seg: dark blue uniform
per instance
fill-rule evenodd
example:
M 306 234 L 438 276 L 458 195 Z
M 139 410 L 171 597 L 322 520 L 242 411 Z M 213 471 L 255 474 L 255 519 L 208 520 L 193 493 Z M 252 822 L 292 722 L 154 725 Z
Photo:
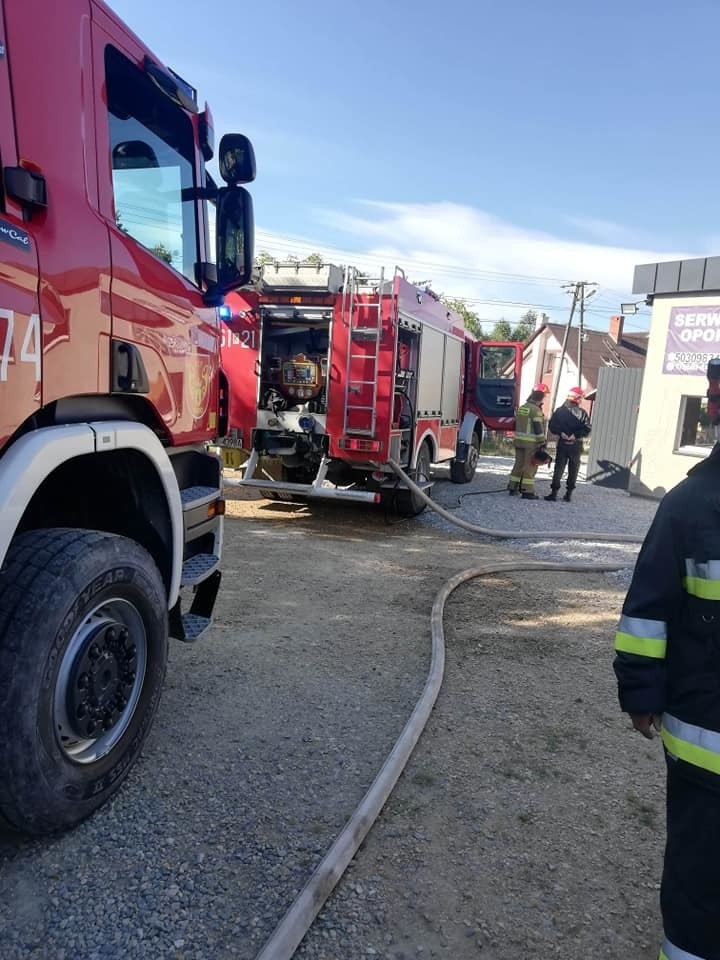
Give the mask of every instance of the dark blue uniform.
M 667 773 L 667 839 L 661 894 L 665 939 L 660 955 L 661 960 L 720 960 L 720 445 L 716 446 L 709 457 L 691 470 L 687 478 L 663 498 L 640 552 L 616 636 L 615 667 L 622 710 L 632 714 L 661 714 Z
M 554 499 L 561 485 L 562 476 L 567 465 L 568 471 L 566 486 L 566 499 L 570 499 L 575 488 L 581 460 L 584 438 L 590 434 L 591 428 L 588 415 L 581 406 L 568 400 L 554 411 L 548 426 L 551 433 L 558 436 L 555 463 L 551 485 L 552 493 L 550 499 Z M 575 438 L 571 440 L 563 439 L 563 435 Z

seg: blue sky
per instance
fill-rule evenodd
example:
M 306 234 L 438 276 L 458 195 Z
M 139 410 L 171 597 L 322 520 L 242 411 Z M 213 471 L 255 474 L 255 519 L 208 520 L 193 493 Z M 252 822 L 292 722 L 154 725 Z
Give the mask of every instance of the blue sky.
M 250 134 L 256 146 L 259 176 L 253 187 L 259 248 L 281 254 L 318 251 L 364 266 L 398 263 L 439 290 L 469 299 L 481 317 L 517 316 L 530 304 L 547 309 L 554 320 L 564 320 L 568 300 L 558 281 L 584 279 L 601 284 L 587 319 L 600 329 L 629 293 L 635 263 L 720 252 L 720 229 L 716 226 L 720 137 L 716 100 L 720 5 L 712 0 L 687 0 L 683 5 L 655 0 L 604 0 L 600 3 L 559 0 L 444 0 L 344 0 L 267 0 L 261 3 L 175 0 L 110 0 L 110 5 L 163 61 L 183 75 L 212 106 L 218 135 L 230 129 Z

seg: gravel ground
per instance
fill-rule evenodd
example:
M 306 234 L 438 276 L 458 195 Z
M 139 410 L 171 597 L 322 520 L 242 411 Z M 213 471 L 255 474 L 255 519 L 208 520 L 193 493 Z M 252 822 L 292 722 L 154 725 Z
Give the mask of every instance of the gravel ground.
M 525 501 L 518 497 L 509 497 L 506 490 L 507 479 L 514 460 L 506 457 L 481 457 L 475 480 L 471 484 L 459 486 L 448 482 L 449 468 L 439 465 L 434 468 L 435 484 L 432 497 L 442 506 L 466 520 L 488 528 L 507 530 L 517 529 L 567 533 L 570 538 L 573 531 L 630 534 L 642 537 L 648 529 L 658 504 L 655 500 L 632 497 L 624 491 L 602 487 L 585 482 L 583 469 L 571 502 Z M 550 541 L 509 540 L 502 542 L 537 559 L 580 562 L 617 563 L 631 568 L 638 549 L 637 545 L 568 540 Z M 463 536 L 463 531 L 429 509 L 418 520 L 435 528 Z M 542 466 L 537 473 L 536 491 L 541 498 L 550 491 L 551 470 Z M 607 575 L 610 581 L 627 589 L 631 574 L 630 569 Z M 564 483 L 559 496 L 565 493 Z
M 69 835 L 38 841 L 0 839 L 0 955 L 3 960 L 226 960 L 252 960 L 368 787 L 420 694 L 429 663 L 429 613 L 435 593 L 451 575 L 487 559 L 537 556 L 543 544 L 520 550 L 447 528 L 429 513 L 415 521 L 388 524 L 380 511 L 355 505 L 292 506 L 239 497 L 229 505 L 223 582 L 215 628 L 198 646 L 173 645 L 163 703 L 143 757 L 114 801 Z M 297 953 L 304 960 L 438 956 L 514 960 L 539 950 L 550 956 L 651 960 L 659 929 L 655 890 L 661 849 L 661 773 L 658 744 L 632 739 L 616 706 L 610 666 L 612 632 L 623 594 L 606 576 L 529 575 L 467 584 L 454 595 L 447 612 L 448 656 L 446 679 L 435 712 L 405 775 L 349 871 Z M 464 498 L 459 513 L 497 527 L 521 515 L 523 526 L 553 512 L 590 526 L 583 502 L 597 499 L 598 530 L 613 527 L 618 512 L 642 534 L 656 505 L 587 486 L 577 490 L 577 505 L 522 502 L 499 495 Z M 474 483 L 464 488 L 437 482 L 437 500 L 493 487 L 504 471 L 484 464 Z

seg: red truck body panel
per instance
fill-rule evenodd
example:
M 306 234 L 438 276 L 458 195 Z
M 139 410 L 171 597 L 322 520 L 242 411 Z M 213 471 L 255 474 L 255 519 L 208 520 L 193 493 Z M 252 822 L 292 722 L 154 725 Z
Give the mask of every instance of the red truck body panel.
M 104 5 L 93 0 L 69 0 L 53 5 L 40 0 L 4 1 L 2 9 L 6 55 L 0 59 L 0 155 L 4 167 L 21 165 L 44 174 L 48 185 L 48 205 L 23 223 L 20 209 L 8 198 L 0 212 L 0 309 L 13 312 L 13 335 L 8 335 L 8 318 L 0 319 L 0 349 L 4 365 L 0 374 L 0 446 L 37 410 L 63 398 L 111 393 L 111 337 L 136 346 L 147 372 L 149 391 L 145 394 L 170 444 L 181 445 L 211 440 L 217 429 L 219 326 L 215 309 L 204 306 L 200 287 L 126 234 L 118 225 L 114 201 L 105 53 L 109 46 L 141 69 L 145 56 L 160 62 Z M 22 230 L 25 246 L 3 240 L 2 224 Z M 54 39 L 38 53 L 32 22 Z M 197 238 L 197 260 L 209 260 L 204 228 Z M 199 151 L 195 149 L 194 182 L 201 183 L 205 173 Z M 40 315 L 41 343 L 34 343 L 32 316 Z M 197 116 L 187 115 L 197 143 Z
M 275 265 L 281 279 L 275 287 L 261 279 L 257 287 L 227 296 L 228 328 L 223 338 L 222 361 L 230 386 L 230 424 L 233 446 L 262 449 L 266 434 L 295 434 L 304 448 L 298 416 L 309 413 L 316 422 L 309 432 L 315 437 L 317 461 L 321 446 L 328 458 L 365 471 L 386 467 L 390 459 L 414 465 L 420 447 L 429 440 L 434 461 L 452 460 L 457 454 L 461 425 L 466 414 L 473 414 L 489 429 L 508 430 L 513 424 L 519 377 L 482 380 L 483 349 L 497 348 L 516 372 L 521 361 L 522 344 L 481 344 L 465 331 L 461 317 L 442 303 L 437 296 L 406 281 L 400 274 L 375 286 L 363 279 L 351 295 L 348 288 L 325 292 L 303 290 L 299 279 L 297 289 L 283 289 L 283 282 L 293 283 L 293 265 Z M 293 362 L 327 365 L 324 393 L 314 389 L 303 398 L 302 381 L 295 397 L 292 385 L 279 388 L 284 397 L 271 399 L 280 369 Z M 298 455 L 287 446 L 279 452 L 286 464 L 298 464 Z M 278 437 L 269 441 L 282 448 Z

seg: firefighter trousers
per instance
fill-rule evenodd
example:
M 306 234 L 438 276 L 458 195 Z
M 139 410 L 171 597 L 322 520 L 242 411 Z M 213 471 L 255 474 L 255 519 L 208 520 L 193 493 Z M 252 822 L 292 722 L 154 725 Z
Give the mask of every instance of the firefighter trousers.
M 533 463 L 532 459 L 536 446 L 529 446 L 515 445 L 515 461 L 509 479 L 508 489 L 525 493 L 533 493 L 535 488 L 535 475 L 537 471 L 537 465 Z
M 563 444 L 560 440 L 557 444 L 553 475 L 551 483 L 551 489 L 556 492 L 560 489 L 563 474 L 567 465 L 568 471 L 566 489 L 570 493 L 575 489 L 581 458 L 582 444 Z
M 703 772 L 701 777 L 681 761 L 667 757 L 667 837 L 661 892 L 661 903 L 665 940 L 660 955 L 661 960 L 720 960 L 720 810 L 720 776 Z

